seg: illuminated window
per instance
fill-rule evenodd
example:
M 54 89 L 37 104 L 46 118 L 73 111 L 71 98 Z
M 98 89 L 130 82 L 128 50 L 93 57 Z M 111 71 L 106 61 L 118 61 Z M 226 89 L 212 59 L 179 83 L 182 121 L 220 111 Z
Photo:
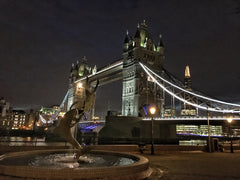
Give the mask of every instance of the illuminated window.
M 208 125 L 176 125 L 176 130 L 177 134 L 187 134 L 192 135 L 190 134 L 195 135 L 204 135 L 204 136 L 208 135 Z M 221 136 L 222 134 L 222 126 L 214 126 L 210 125 L 210 129 L 211 135 L 216 136 Z

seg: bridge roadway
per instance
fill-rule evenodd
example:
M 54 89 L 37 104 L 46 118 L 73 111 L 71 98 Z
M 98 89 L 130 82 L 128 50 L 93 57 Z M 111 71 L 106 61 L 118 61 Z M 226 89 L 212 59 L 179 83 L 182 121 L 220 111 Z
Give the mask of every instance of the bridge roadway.
M 186 120 L 192 121 L 203 120 L 207 120 L 207 116 L 181 116 L 177 117 L 154 117 L 154 120 L 159 121 L 188 121 Z M 214 121 L 223 121 L 227 120 L 228 116 L 209 116 L 209 120 Z M 105 123 L 105 121 L 103 120 L 98 120 L 94 121 L 83 121 L 79 122 L 80 124 L 95 123 Z M 142 120 L 145 121 L 149 121 L 153 119 L 150 117 L 143 117 Z M 235 120 L 240 120 L 240 116 L 232 116 L 232 119 Z
M 158 124 L 158 125 L 163 124 L 188 125 L 207 125 L 207 116 L 186 117 L 182 116 L 182 117 L 178 116 L 180 117 L 154 117 L 154 122 Z M 92 131 L 96 128 L 98 127 L 102 127 L 105 125 L 105 121 L 103 120 L 97 120 L 95 121 L 81 121 L 78 126 L 81 130 L 83 132 L 87 132 Z M 226 125 L 228 116 L 209 116 L 209 119 L 210 125 Z M 147 124 L 151 123 L 152 118 L 150 117 L 144 117 L 143 116 L 142 121 L 145 125 L 146 122 Z M 232 119 L 237 123 L 233 123 L 236 125 L 239 124 L 240 116 L 233 116 Z
M 154 120 L 161 121 L 185 121 L 189 120 L 193 121 L 202 120 L 207 120 L 207 116 L 180 116 L 176 117 L 154 117 Z M 209 120 L 217 120 L 215 121 L 222 120 L 227 120 L 228 116 L 209 116 Z M 240 116 L 233 116 L 232 119 L 235 120 L 240 120 Z M 141 120 L 147 121 L 153 119 L 150 117 L 146 117 Z
M 99 80 L 99 86 L 109 83 L 119 80 L 121 80 L 123 77 L 122 78 L 123 61 L 124 60 L 120 59 L 100 69 L 94 74 L 88 75 L 89 81 L 93 86 L 96 84 L 97 80 Z M 75 83 L 77 83 L 81 81 L 86 79 L 86 76 L 75 81 Z

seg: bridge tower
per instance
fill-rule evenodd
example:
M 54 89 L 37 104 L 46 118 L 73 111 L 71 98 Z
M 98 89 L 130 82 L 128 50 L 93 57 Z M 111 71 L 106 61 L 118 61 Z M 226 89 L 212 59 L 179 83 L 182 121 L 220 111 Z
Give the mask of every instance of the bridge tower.
M 84 56 L 81 63 L 80 63 L 77 61 L 76 65 L 72 64 L 72 66 L 69 77 L 69 92 L 68 99 L 67 110 L 69 110 L 72 105 L 76 102 L 82 103 L 82 105 L 83 107 L 86 94 L 85 96 L 86 79 L 82 80 L 78 82 L 76 81 L 91 74 L 95 71 L 96 71 L 96 66 L 93 68 L 92 68 L 88 66 L 86 57 Z M 90 117 L 91 119 L 94 114 L 94 109 L 92 109 L 90 113 Z
M 158 109 L 158 115 L 162 114 L 164 101 L 163 98 L 163 94 L 159 87 L 154 83 L 152 82 L 151 78 L 147 76 L 141 68 L 138 62 L 141 62 L 156 72 L 160 74 L 162 70 L 162 66 L 164 58 L 164 47 L 161 34 L 159 41 L 157 45 L 154 44 L 151 36 L 148 31 L 147 26 L 144 19 L 140 26 L 138 25 L 135 35 L 133 39 L 127 32 L 124 42 L 123 53 L 123 78 L 122 101 L 122 116 L 147 116 L 146 111 L 146 107 L 149 105 L 155 105 Z

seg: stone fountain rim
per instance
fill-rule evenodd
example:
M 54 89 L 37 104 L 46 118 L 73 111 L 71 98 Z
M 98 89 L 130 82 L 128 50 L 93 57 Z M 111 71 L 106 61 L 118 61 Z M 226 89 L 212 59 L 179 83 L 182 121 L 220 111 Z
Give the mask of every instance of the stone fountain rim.
M 39 179 L 43 178 L 66 179 L 66 178 L 71 179 L 81 178 L 86 179 L 106 179 L 110 178 L 119 179 L 143 179 L 151 175 L 152 170 L 149 166 L 149 160 L 142 156 L 134 154 L 110 151 L 94 150 L 89 153 L 96 154 L 104 154 L 121 156 L 131 158 L 139 161 L 134 163 L 126 165 L 118 166 L 90 167 L 86 167 L 73 169 L 69 168 L 64 168 L 58 169 L 60 168 L 38 167 L 26 166 L 0 165 L 0 174 L 9 176 L 13 176 L 23 178 L 34 178 Z M 73 149 L 55 149 L 53 150 L 38 150 L 19 152 L 14 152 L 5 154 L 0 156 L 0 160 L 11 157 L 23 156 L 26 155 L 42 153 L 61 152 L 77 152 Z

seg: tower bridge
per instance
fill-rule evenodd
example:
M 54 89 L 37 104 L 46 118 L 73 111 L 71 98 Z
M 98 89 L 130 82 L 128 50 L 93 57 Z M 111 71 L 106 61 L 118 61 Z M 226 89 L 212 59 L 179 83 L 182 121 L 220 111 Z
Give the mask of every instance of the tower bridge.
M 81 63 L 73 64 L 72 67 L 69 78 L 69 92 L 67 104 L 68 110 L 74 102 L 83 100 L 85 96 L 84 91 L 84 86 L 87 80 L 94 86 L 98 78 L 101 85 L 115 81 L 121 79 L 123 80 L 122 93 L 122 116 L 131 116 L 136 117 L 144 115 L 144 109 L 143 109 L 146 104 L 155 104 L 159 110 L 163 111 L 164 100 L 163 97 L 163 93 L 161 92 L 159 87 L 152 87 L 155 86 L 151 83 L 148 83 L 147 76 L 143 71 L 139 63 L 140 62 L 146 63 L 153 69 L 157 72 L 161 72 L 164 55 L 164 47 L 161 35 L 158 44 L 154 44 L 150 34 L 148 32 L 145 20 L 141 25 L 138 26 L 134 38 L 131 38 L 127 31 L 125 38 L 123 48 L 123 58 L 99 70 L 97 70 L 96 66 L 92 68 L 88 66 L 86 58 L 83 59 Z
M 181 121 L 202 121 L 206 120 L 211 121 L 215 120 L 220 121 L 225 120 L 229 115 L 234 116 L 234 120 L 239 120 L 240 105 L 219 100 L 210 97 L 191 88 L 191 79 L 189 67 L 188 65 L 185 70 L 185 78 L 183 83 L 164 68 L 165 55 L 164 54 L 165 48 L 161 34 L 157 43 L 155 45 L 145 22 L 138 26 L 135 35 L 133 38 L 127 32 L 124 38 L 122 59 L 119 59 L 108 65 L 100 69 L 95 66 L 93 68 L 88 66 L 86 57 L 79 63 L 73 64 L 71 70 L 69 77 L 69 87 L 66 100 L 62 102 L 66 104 L 68 110 L 75 101 L 84 101 L 85 97 L 85 89 L 86 83 L 90 83 L 94 87 L 98 79 L 100 86 L 122 79 L 122 112 L 120 117 L 107 117 L 107 120 L 111 119 L 115 124 L 112 128 L 123 128 L 122 124 L 118 124 L 118 121 L 125 124 L 125 128 L 132 119 L 139 120 L 143 124 L 152 118 L 148 110 L 149 106 L 155 106 L 157 110 L 154 119 L 160 126 L 162 122 L 171 121 L 177 123 Z M 159 127 L 162 133 L 169 134 L 168 129 L 174 129 L 174 123 L 163 126 L 166 128 Z M 89 114 L 88 124 L 94 127 L 94 106 Z M 143 126 L 147 128 L 147 125 L 139 125 L 139 121 L 133 128 L 137 129 Z M 142 136 L 147 136 L 143 128 L 141 132 Z M 85 127 L 83 121 L 80 127 Z M 209 112 L 213 113 L 209 117 Z M 165 136 L 163 134 L 158 137 Z M 105 123 L 101 122 L 102 126 Z

